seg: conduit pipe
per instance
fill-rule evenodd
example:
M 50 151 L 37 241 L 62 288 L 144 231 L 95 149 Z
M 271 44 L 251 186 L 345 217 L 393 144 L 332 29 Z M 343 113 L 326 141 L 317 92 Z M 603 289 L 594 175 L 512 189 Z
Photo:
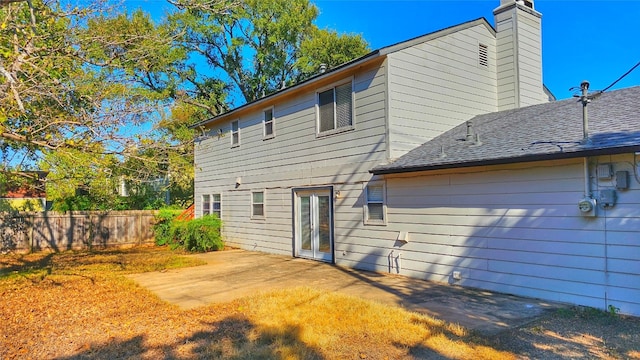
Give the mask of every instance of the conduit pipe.
M 583 159 L 584 167 L 584 194 L 585 198 L 591 198 L 590 178 L 589 165 L 589 161 L 588 157 L 584 157 Z

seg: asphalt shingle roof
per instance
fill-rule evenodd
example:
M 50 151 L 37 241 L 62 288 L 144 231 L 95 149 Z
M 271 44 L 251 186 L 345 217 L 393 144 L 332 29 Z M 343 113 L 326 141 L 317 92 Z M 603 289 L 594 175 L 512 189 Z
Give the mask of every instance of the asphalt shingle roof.
M 479 134 L 480 144 L 466 140 L 467 128 L 466 122 L 420 146 L 389 164 L 380 165 L 370 171 L 375 174 L 394 173 L 474 166 L 577 157 L 640 151 L 640 86 L 604 93 L 590 102 L 587 108 L 588 114 L 589 142 L 585 143 L 583 137 L 582 103 L 576 98 L 476 116 L 472 120 L 474 133 Z

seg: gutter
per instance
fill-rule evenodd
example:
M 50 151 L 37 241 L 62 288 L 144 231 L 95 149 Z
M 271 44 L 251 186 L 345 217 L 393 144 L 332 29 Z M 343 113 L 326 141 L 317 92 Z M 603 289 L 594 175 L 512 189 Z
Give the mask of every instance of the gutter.
M 497 165 L 512 164 L 516 163 L 578 158 L 606 155 L 610 155 L 640 152 L 640 144 L 630 146 L 579 151 L 568 153 L 538 154 L 520 156 L 516 157 L 479 160 L 464 162 L 414 166 L 392 168 L 372 169 L 368 172 L 374 175 L 381 175 L 407 173 L 448 169 L 465 168 L 481 166 Z

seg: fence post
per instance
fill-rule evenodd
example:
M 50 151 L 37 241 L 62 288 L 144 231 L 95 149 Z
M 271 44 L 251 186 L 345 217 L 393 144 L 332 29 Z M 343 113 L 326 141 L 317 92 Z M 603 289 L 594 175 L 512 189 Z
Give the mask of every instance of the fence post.
M 34 251 L 34 233 L 35 223 L 34 221 L 35 215 L 31 214 L 29 216 L 29 229 L 28 233 L 29 245 L 29 253 L 33 253 Z

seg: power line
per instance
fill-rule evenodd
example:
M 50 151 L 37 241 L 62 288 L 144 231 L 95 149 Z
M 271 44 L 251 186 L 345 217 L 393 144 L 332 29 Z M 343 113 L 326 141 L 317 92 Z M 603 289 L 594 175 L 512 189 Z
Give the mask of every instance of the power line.
M 639 62 L 636 64 L 629 70 L 612 83 L 608 86 L 602 90 L 599 91 L 600 94 L 606 91 L 612 87 L 617 83 L 628 75 L 639 66 L 640 66 L 640 62 Z

